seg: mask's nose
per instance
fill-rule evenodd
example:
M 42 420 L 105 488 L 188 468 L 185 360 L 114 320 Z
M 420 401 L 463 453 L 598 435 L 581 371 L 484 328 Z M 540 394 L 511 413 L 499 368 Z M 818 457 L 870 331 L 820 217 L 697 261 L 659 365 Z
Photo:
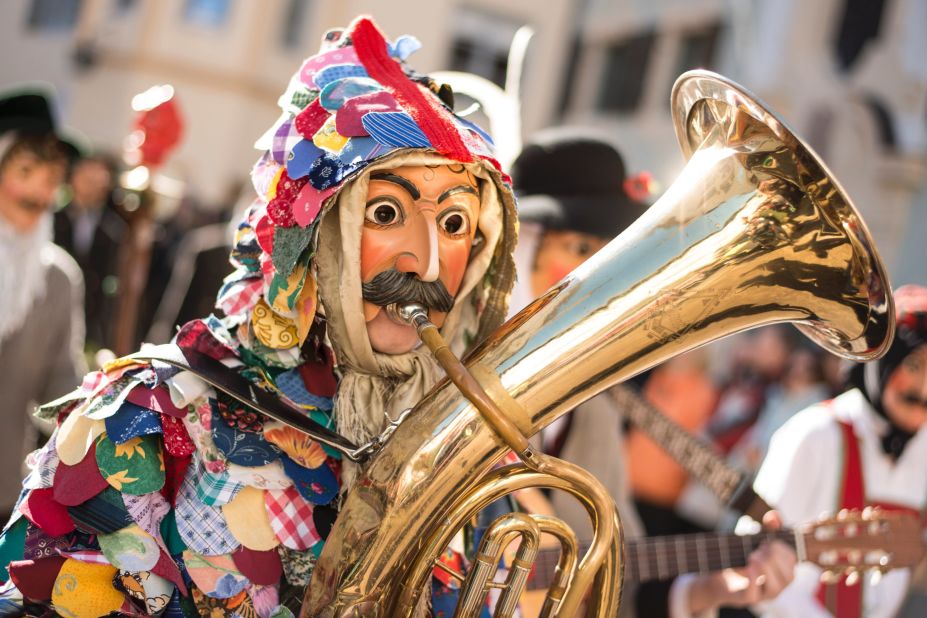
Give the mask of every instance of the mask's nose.
M 413 220 L 410 223 L 410 233 L 409 244 L 397 260 L 396 267 L 397 271 L 415 273 L 422 281 L 431 282 L 438 280 L 439 270 L 438 236 L 435 212 L 430 208 L 421 210 L 413 216 Z

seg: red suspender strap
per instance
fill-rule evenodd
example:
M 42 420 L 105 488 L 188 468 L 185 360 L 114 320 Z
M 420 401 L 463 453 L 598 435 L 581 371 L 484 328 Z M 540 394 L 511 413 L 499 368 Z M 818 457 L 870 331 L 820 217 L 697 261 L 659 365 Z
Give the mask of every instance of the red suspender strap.
M 861 510 L 865 505 L 865 492 L 859 443 L 852 424 L 838 420 L 844 439 L 844 475 L 840 508 Z M 851 587 L 846 584 L 845 577 L 841 577 L 837 584 L 819 584 L 817 598 L 836 618 L 862 618 L 862 584 L 860 580 Z

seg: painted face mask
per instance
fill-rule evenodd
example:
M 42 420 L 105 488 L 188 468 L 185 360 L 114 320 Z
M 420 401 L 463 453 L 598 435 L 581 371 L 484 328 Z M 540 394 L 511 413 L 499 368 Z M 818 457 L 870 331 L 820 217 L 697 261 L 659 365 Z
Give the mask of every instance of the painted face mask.
M 211 357 L 255 391 L 261 390 L 359 445 L 380 433 L 387 419 L 420 400 L 441 375 L 424 351 L 387 328 L 378 344 L 383 305 L 410 300 L 424 302 L 458 353 L 500 325 L 514 276 L 515 215 L 509 181 L 492 158 L 489 137 L 451 111 L 449 90 L 412 71 L 404 62 L 418 43 L 407 36 L 388 43 L 369 19 L 358 19 L 345 31 L 328 34 L 322 51 L 304 62 L 279 101 L 283 115 L 257 143 L 263 152 L 251 175 L 258 195 L 238 227 L 230 259 L 236 270 L 226 279 L 217 299 L 218 314 L 183 325 L 172 343 L 185 354 Z M 12 522 L 0 541 L 8 560 L 23 560 L 27 534 L 39 530 L 64 556 L 41 566 L 52 588 L 82 565 L 107 566 L 99 572 L 79 571 L 82 586 L 108 604 L 97 615 L 153 595 L 168 600 L 168 614 L 204 607 L 244 612 L 275 607 L 283 580 L 294 586 L 311 585 L 311 572 L 337 515 L 338 499 L 356 471 L 338 453 L 302 432 L 269 419 L 192 373 L 127 357 L 87 376 L 78 390 L 41 408 L 39 416 L 60 422 L 54 436 L 35 458 Z M 123 529 L 130 528 L 156 552 L 130 564 L 104 565 Z M 156 580 L 157 590 L 136 586 L 132 597 L 129 583 Z M 60 598 L 61 605 L 80 606 L 81 600 Z M 112 585 L 117 572 L 123 588 Z

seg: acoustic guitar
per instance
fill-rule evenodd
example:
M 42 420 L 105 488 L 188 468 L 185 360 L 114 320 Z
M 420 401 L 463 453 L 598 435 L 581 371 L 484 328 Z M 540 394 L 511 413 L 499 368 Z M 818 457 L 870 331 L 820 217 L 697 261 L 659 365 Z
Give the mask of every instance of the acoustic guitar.
M 730 533 L 703 533 L 642 538 L 624 540 L 624 583 L 672 579 L 684 573 L 706 574 L 728 568 L 744 567 L 747 563 L 749 555 L 763 543 L 779 539 L 795 549 L 799 560 L 812 562 L 824 569 L 827 577 L 836 577 L 843 573 L 855 578 L 862 572 L 870 570 L 886 571 L 897 568 L 914 567 L 922 559 L 925 550 L 920 521 L 908 514 L 868 509 L 861 511 L 842 511 L 836 516 L 790 530 L 766 531 L 751 535 L 738 535 Z M 523 616 L 536 616 L 542 606 L 547 589 L 555 579 L 560 555 L 560 548 L 541 548 L 522 600 Z

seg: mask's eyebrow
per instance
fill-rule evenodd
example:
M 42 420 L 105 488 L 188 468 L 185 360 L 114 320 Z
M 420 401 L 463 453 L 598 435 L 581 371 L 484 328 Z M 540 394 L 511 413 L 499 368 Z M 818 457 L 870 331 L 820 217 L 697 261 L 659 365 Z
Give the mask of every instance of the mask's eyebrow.
M 479 197 L 478 191 L 472 185 L 461 185 L 452 187 L 443 192 L 437 199 L 437 203 L 439 203 L 455 194 L 462 193 L 469 193 Z
M 409 180 L 401 176 L 387 172 L 379 172 L 371 175 L 371 180 L 380 180 L 389 182 L 398 185 L 406 190 L 414 200 L 419 200 L 421 195 L 417 187 Z

